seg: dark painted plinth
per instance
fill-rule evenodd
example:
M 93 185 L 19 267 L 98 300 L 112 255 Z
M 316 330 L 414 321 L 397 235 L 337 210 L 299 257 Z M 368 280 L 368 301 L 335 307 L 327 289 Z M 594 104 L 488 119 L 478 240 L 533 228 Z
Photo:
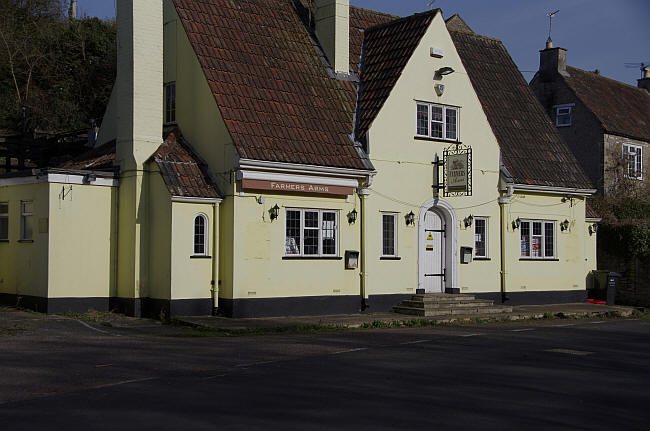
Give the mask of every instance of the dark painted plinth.
M 550 291 L 516 292 L 506 292 L 507 301 L 502 301 L 502 292 L 478 293 L 469 293 L 480 299 L 486 299 L 493 300 L 495 304 L 516 305 L 540 305 L 549 304 L 576 303 L 585 302 L 587 299 L 587 290 L 573 290 L 569 291 Z
M 142 316 L 164 320 L 170 317 L 177 316 L 187 316 L 212 315 L 212 298 L 198 299 L 193 299 L 173 300 L 150 298 L 142 298 Z
M 400 304 L 403 300 L 407 300 L 411 298 L 414 294 L 386 294 L 384 295 L 369 295 L 368 302 L 368 307 L 365 311 L 370 313 L 381 312 L 387 312 L 392 311 L 392 308 Z
M 346 296 L 327 296 L 305 297 L 271 298 L 237 299 L 219 299 L 219 313 L 224 316 L 237 318 L 250 317 L 270 317 L 315 315 L 348 314 L 359 313 L 361 305 L 360 296 L 354 295 Z
M 109 298 L 48 298 L 26 295 L 0 293 L 0 303 L 6 305 L 27 309 L 43 313 L 57 314 L 70 313 L 84 313 L 90 310 L 101 311 L 109 311 Z

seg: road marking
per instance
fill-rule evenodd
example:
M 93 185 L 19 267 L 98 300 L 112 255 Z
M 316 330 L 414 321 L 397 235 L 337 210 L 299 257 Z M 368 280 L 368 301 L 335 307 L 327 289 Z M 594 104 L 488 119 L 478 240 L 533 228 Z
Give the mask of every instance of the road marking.
M 481 336 L 484 334 L 477 333 L 473 333 L 471 334 L 467 334 L 457 335 L 460 337 L 470 337 Z
M 150 377 L 148 378 L 136 379 L 123 381 L 101 385 L 91 387 L 90 389 L 98 389 L 111 387 L 128 384 L 134 383 L 138 383 L 148 381 L 155 380 L 158 378 L 154 377 Z
M 107 331 L 101 330 L 90 325 L 80 320 L 73 319 L 76 321 L 86 327 L 92 330 L 109 335 L 114 336 L 121 336 Z
M 416 340 L 418 341 L 414 341 L 399 343 L 399 345 L 407 345 L 423 343 L 429 342 L 432 340 Z
M 241 364 L 235 366 L 237 367 L 249 367 L 253 366 L 271 364 L 276 362 L 278 361 L 260 361 L 262 362 L 257 362 L 245 364 Z
M 574 355 L 581 356 L 585 356 L 593 354 L 594 352 L 583 351 L 568 349 L 556 348 L 558 349 L 552 349 L 544 350 L 547 352 L 558 353 Z
M 96 368 L 100 368 L 109 367 L 113 366 L 113 364 L 99 364 L 94 367 Z
M 523 328 L 525 329 L 520 329 L 508 330 L 511 332 L 518 332 L 533 331 L 536 329 L 534 328 Z
M 216 375 L 214 376 L 210 376 L 203 379 L 205 380 L 210 380 L 222 377 L 228 376 L 230 374 L 226 373 L 224 374 Z
M 562 324 L 558 325 L 553 325 L 553 327 L 565 327 L 576 326 L 576 324 Z
M 352 349 L 341 351 L 331 353 L 331 355 L 335 355 L 349 353 L 361 351 L 366 350 L 368 350 L 368 348 L 355 348 L 353 349 Z
M 597 321 L 593 322 L 589 322 L 589 324 L 601 324 L 606 322 L 604 321 Z

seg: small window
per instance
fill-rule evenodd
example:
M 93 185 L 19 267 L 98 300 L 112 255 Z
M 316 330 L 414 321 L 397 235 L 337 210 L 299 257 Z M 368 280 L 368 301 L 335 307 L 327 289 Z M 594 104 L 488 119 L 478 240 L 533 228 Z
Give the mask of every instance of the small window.
M 551 221 L 534 220 L 520 221 L 521 249 L 521 257 L 533 259 L 547 259 L 556 257 L 555 248 L 555 222 Z
M 627 178 L 643 180 L 643 147 L 638 145 L 628 144 L 623 144 L 623 157 L 625 162 L 625 169 L 626 167 L 625 175 Z
M 165 85 L 165 124 L 171 124 L 176 123 L 175 111 L 176 107 L 176 95 L 175 82 L 172 82 Z
M 33 201 L 21 201 L 21 234 L 20 239 L 24 241 L 29 241 L 33 240 L 33 233 L 34 229 L 33 224 Z
M 565 126 L 572 126 L 572 106 L 556 106 L 556 126 L 560 127 Z
M 474 254 L 476 258 L 488 258 L 488 219 L 484 217 L 474 217 L 475 242 L 474 249 Z
M 8 229 L 9 225 L 8 212 L 8 208 L 9 206 L 7 202 L 0 202 L 0 241 L 8 241 Z
M 338 211 L 303 209 L 287 209 L 285 213 L 286 218 L 285 225 L 285 256 L 296 256 L 313 257 L 334 256 L 338 255 Z
M 382 256 L 387 257 L 397 257 L 397 215 L 394 213 L 382 213 Z
M 207 226 L 207 216 L 200 214 L 195 217 L 194 222 L 193 250 L 195 256 L 203 256 L 207 255 L 208 246 L 207 235 L 208 231 Z
M 458 108 L 454 107 L 417 102 L 416 121 L 416 136 L 425 137 L 453 141 L 458 141 Z

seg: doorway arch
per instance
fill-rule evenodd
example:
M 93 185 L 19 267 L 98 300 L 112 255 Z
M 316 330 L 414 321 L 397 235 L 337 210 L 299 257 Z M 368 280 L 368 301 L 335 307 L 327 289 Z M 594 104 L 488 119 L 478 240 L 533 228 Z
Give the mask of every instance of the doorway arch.
M 458 222 L 457 215 L 452 205 L 446 200 L 439 198 L 434 198 L 425 202 L 421 207 L 418 220 L 418 289 L 424 289 L 429 293 L 459 293 L 458 278 L 459 261 L 458 252 Z M 444 239 L 437 245 L 441 245 L 443 278 L 439 292 L 433 292 L 431 284 L 425 281 L 433 275 L 426 272 L 428 259 L 432 259 L 433 254 L 431 249 L 432 243 L 430 234 L 427 230 L 427 224 L 436 223 L 436 217 L 440 217 L 441 225 L 445 228 Z

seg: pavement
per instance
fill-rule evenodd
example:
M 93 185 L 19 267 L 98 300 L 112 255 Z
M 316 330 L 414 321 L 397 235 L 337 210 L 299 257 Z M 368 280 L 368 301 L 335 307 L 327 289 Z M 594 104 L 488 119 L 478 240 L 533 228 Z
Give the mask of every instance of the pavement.
M 446 430 L 610 430 L 614 429 L 645 430 L 650 420 L 650 372 L 650 318 L 622 318 L 540 319 L 404 328 L 387 328 L 237 337 L 195 337 L 195 329 L 102 313 L 80 316 L 49 316 L 0 308 L 0 428 L 13 431 L 40 429 L 93 430 L 301 430 L 382 431 L 427 429 Z M 568 305 L 555 310 L 569 312 Z
M 304 326 L 328 326 L 345 329 L 351 329 L 372 326 L 378 327 L 385 326 L 404 326 L 415 321 L 426 326 L 428 322 L 432 324 L 463 324 L 480 321 L 486 322 L 491 321 L 511 320 L 512 321 L 551 318 L 587 318 L 610 317 L 629 317 L 634 313 L 635 307 L 615 306 L 607 306 L 588 303 L 570 303 L 565 304 L 513 306 L 513 312 L 481 315 L 482 314 L 424 317 L 398 314 L 393 312 L 377 313 L 364 313 L 341 315 L 309 316 L 297 316 L 262 318 L 231 318 L 215 316 L 180 316 L 175 319 L 176 323 L 198 328 L 206 328 L 223 331 L 244 331 L 253 329 L 266 330 L 276 330 L 289 329 Z

